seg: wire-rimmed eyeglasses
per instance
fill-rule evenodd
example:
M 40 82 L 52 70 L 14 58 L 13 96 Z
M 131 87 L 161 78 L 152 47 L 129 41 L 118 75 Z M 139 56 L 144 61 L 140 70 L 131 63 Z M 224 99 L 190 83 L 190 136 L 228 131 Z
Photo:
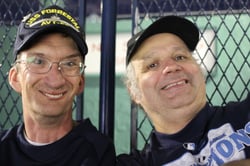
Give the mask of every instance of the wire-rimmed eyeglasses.
M 49 60 L 43 57 L 37 56 L 31 56 L 25 59 L 20 59 L 15 62 L 16 65 L 18 63 L 22 64 L 26 64 L 27 69 L 31 72 L 34 73 L 39 74 L 43 74 L 48 72 L 51 70 L 52 66 L 54 63 L 58 64 L 58 70 L 60 70 L 63 75 L 68 76 L 77 76 L 81 75 L 86 67 L 81 61 L 80 58 L 76 58 L 76 57 L 65 59 L 61 61 L 57 62 L 52 62 Z

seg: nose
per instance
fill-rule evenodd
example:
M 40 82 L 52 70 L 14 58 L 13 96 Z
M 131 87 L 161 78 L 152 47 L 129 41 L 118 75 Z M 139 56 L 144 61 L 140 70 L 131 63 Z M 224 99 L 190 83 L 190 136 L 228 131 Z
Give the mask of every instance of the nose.
M 49 71 L 46 75 L 46 78 L 47 84 L 51 86 L 52 87 L 57 87 L 55 88 L 59 87 L 64 84 L 65 80 L 61 72 L 61 69 L 58 63 L 52 63 L 52 64 Z
M 58 62 L 52 62 L 49 68 L 49 71 L 47 71 L 51 73 L 52 72 L 57 72 L 55 73 L 60 72 L 61 75 L 62 73 L 61 72 L 61 68 Z M 54 66 L 56 67 L 53 67 Z
M 179 71 L 181 70 L 181 67 L 176 61 L 172 60 L 168 60 L 164 65 L 162 72 L 163 74 L 167 74 Z

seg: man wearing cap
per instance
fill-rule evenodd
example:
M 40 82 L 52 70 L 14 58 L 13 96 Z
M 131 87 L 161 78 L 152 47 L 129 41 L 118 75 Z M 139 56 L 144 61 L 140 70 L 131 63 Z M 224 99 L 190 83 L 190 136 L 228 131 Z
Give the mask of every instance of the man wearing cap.
M 199 31 L 195 25 L 185 18 L 174 16 L 166 16 L 156 21 L 143 31 L 134 36 L 128 43 L 127 57 L 126 59 L 127 69 L 125 83 L 132 99 L 136 103 L 143 109 L 151 121 L 154 127 L 153 131 L 150 136 L 150 143 L 141 151 L 135 150 L 130 155 L 123 154 L 118 157 L 118 165 L 128 165 L 159 166 L 163 165 L 170 166 L 198 166 L 202 165 L 211 166 L 218 166 L 233 161 L 250 158 L 250 94 L 243 102 L 232 102 L 223 107 L 215 106 L 210 106 L 206 101 L 205 77 L 200 67 L 192 56 L 192 52 L 194 51 L 199 40 Z M 244 160 L 241 164 L 250 164 L 249 160 Z
M 23 119 L 23 123 L 0 133 L 0 166 L 39 165 L 64 166 L 110 166 L 115 165 L 115 151 L 112 141 L 107 137 L 98 132 L 96 128 L 91 123 L 89 119 L 78 121 L 72 120 L 72 109 L 75 96 L 83 92 L 84 86 L 84 71 L 85 67 L 84 62 L 88 49 L 83 35 L 77 22 L 68 12 L 57 6 L 51 6 L 26 16 L 19 25 L 14 46 L 14 64 L 9 73 L 9 82 L 11 86 L 16 92 L 20 94 L 22 101 Z

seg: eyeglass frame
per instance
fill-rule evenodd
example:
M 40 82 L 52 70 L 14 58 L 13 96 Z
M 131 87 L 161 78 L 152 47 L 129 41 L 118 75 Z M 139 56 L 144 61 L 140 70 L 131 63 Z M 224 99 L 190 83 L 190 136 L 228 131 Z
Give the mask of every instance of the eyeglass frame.
M 28 70 L 33 73 L 38 74 L 43 74 L 47 73 L 52 69 L 52 65 L 55 64 L 59 65 L 58 66 L 57 70 L 58 69 L 60 71 L 62 75 L 70 77 L 79 76 L 83 74 L 85 70 L 86 66 L 83 62 L 79 62 L 78 66 L 76 66 L 80 68 L 79 73 L 80 74 L 72 75 L 65 74 L 65 71 L 68 71 L 64 69 L 66 68 L 64 67 L 62 67 L 63 62 L 73 62 L 71 61 L 66 61 L 70 59 L 71 58 L 65 59 L 64 59 L 58 62 L 52 61 L 51 62 L 48 58 L 40 57 L 42 56 L 33 55 L 35 56 L 31 56 L 25 59 L 17 59 L 13 65 L 20 64 L 25 64 Z M 35 72 L 30 69 L 30 65 L 35 61 L 31 60 L 29 62 L 29 58 L 30 59 L 33 58 L 37 60 L 41 59 L 48 63 L 49 64 L 47 70 L 43 72 Z M 33 64 L 35 64 L 34 62 Z

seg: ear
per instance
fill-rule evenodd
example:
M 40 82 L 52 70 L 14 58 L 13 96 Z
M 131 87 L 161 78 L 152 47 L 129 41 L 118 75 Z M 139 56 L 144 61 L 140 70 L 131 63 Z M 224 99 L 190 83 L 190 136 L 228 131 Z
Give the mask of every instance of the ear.
M 16 92 L 21 93 L 21 86 L 20 81 L 18 75 L 18 70 L 16 66 L 12 67 L 9 71 L 8 78 L 10 86 L 16 91 Z
M 80 79 L 78 90 L 77 95 L 81 94 L 83 92 L 85 85 L 85 77 L 82 75 Z

